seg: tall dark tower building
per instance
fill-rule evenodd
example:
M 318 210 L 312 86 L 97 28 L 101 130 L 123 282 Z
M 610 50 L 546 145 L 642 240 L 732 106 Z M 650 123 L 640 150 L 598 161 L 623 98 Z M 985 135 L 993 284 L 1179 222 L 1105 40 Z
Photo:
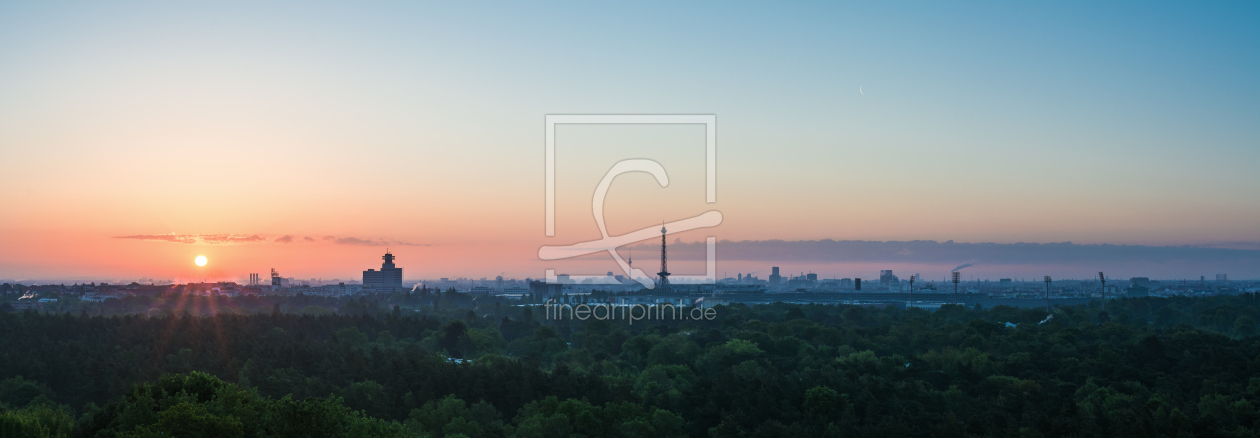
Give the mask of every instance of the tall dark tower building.
M 658 272 L 659 279 L 658 286 L 661 292 L 669 292 L 669 284 L 668 277 L 670 274 L 667 268 L 666 234 L 666 229 L 663 225 L 661 230 L 662 234 L 661 261 L 661 272 Z
M 370 269 L 363 272 L 363 287 L 372 289 L 381 290 L 402 289 L 402 269 L 395 266 L 394 261 L 395 257 L 387 250 L 386 254 L 382 257 L 384 262 L 380 271 Z

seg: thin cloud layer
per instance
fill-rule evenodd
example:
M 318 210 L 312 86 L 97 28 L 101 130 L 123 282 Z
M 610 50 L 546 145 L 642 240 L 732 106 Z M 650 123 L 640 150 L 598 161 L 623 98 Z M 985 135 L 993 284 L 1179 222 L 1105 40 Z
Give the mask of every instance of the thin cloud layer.
M 266 239 L 258 235 L 216 234 L 173 234 L 143 235 L 115 236 L 114 239 L 124 239 L 167 242 L 171 243 L 221 245 L 248 244 L 265 242 Z
M 966 262 L 954 270 L 977 265 L 1045 264 L 1093 262 L 1163 263 L 1189 261 L 1200 263 L 1260 262 L 1260 250 L 1204 247 L 1200 246 L 1161 246 L 1055 243 L 964 243 L 928 241 L 838 241 L 832 240 L 786 241 L 782 240 L 734 241 L 723 240 L 716 244 L 718 260 L 826 262 L 891 262 L 955 264 Z M 670 258 L 682 260 L 704 260 L 707 248 L 703 242 L 674 242 L 669 245 Z M 633 248 L 652 254 L 658 253 L 660 245 L 644 244 Z
M 376 246 L 431 246 L 428 244 L 418 244 L 395 240 L 375 239 L 363 239 L 352 237 L 347 237 L 343 238 L 336 238 L 334 243 L 345 245 Z
M 299 243 L 323 242 L 344 245 L 375 246 L 432 246 L 429 244 L 412 243 L 400 240 L 347 237 L 325 236 L 319 240 L 308 236 L 299 239 L 291 235 L 283 235 L 270 240 L 259 235 L 215 234 L 171 234 L 114 236 L 115 239 L 124 239 L 186 244 L 217 245 L 260 244 L 271 242 L 280 244 Z

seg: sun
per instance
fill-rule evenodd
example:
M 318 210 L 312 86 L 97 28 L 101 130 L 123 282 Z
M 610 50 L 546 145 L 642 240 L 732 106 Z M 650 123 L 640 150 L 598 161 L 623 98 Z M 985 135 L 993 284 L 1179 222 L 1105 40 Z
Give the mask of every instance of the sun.
M 207 258 L 204 256 L 197 256 L 195 259 L 195 264 L 198 266 L 205 266 L 207 263 Z

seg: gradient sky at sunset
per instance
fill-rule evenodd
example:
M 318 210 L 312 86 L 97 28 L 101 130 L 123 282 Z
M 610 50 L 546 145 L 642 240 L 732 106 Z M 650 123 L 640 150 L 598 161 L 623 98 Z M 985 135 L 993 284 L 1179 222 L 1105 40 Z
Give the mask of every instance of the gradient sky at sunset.
M 590 210 L 591 191 L 612 164 L 623 158 L 656 158 L 670 173 L 671 185 L 662 189 L 647 175 L 625 175 L 614 184 L 605 214 L 614 235 L 718 209 L 725 218 L 720 227 L 670 237 L 693 243 L 709 235 L 732 240 L 911 240 L 1260 247 L 1260 4 L 1089 3 L 856 4 L 602 3 L 399 3 L 119 2 L 98 3 L 0 2 L 0 278 L 125 278 L 241 280 L 271 268 L 299 278 L 354 278 L 390 248 L 410 279 L 465 276 L 539 277 L 543 268 L 563 266 L 537 261 L 537 248 L 597 238 Z M 543 237 L 543 115 L 545 114 L 717 114 L 718 126 L 718 203 L 704 204 L 703 129 L 696 126 L 565 126 L 557 130 L 558 233 Z M 232 244 L 161 242 L 170 236 L 227 235 L 255 239 Z M 801 262 L 801 268 L 852 276 L 878 267 Z M 770 263 L 743 260 L 729 265 L 731 275 Z M 1155 264 L 1114 267 L 1159 278 Z M 912 269 L 947 270 L 954 263 L 917 261 Z M 1244 263 L 1235 272 L 1260 277 L 1260 267 Z M 594 274 L 614 266 L 580 261 Z M 198 254 L 210 258 L 205 269 L 192 264 Z

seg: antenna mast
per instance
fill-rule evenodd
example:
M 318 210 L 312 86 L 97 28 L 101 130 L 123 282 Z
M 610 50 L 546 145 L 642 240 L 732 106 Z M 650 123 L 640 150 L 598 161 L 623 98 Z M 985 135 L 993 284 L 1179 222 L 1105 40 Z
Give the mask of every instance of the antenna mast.
M 661 254 L 661 270 L 658 274 L 659 278 L 659 287 L 661 288 L 661 292 L 668 292 L 669 286 L 668 276 L 670 275 L 667 268 L 666 232 L 666 229 L 663 222 L 661 230 L 662 235 Z

